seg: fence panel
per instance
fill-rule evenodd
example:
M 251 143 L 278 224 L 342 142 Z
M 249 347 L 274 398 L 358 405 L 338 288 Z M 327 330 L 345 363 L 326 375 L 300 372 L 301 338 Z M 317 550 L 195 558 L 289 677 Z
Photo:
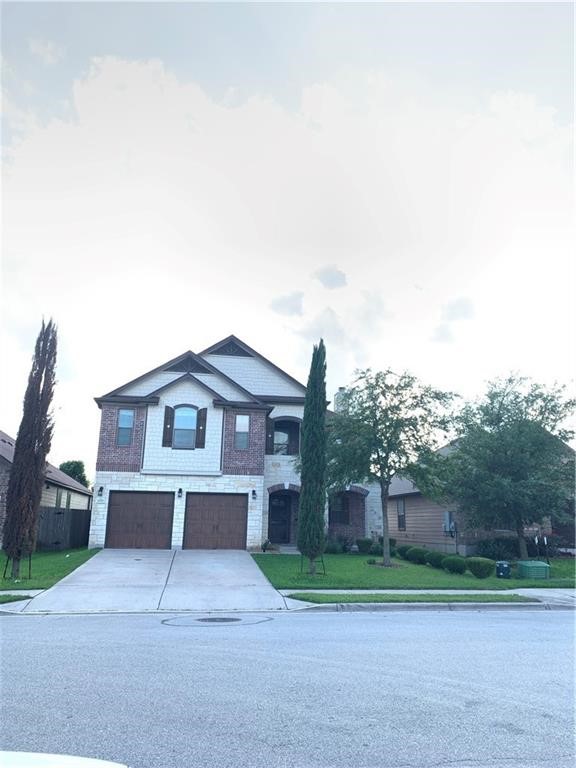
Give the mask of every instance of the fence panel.
M 51 507 L 41 507 L 40 512 L 36 550 L 40 551 L 76 548 L 87 546 L 88 542 L 91 514 L 91 510 L 69 509 L 58 509 Z

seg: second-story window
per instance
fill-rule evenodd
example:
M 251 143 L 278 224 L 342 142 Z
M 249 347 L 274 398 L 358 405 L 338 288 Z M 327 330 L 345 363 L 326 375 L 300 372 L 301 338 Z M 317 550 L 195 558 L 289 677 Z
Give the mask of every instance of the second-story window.
M 174 424 L 172 442 L 172 447 L 176 449 L 194 449 L 196 442 L 197 414 L 197 410 L 190 406 L 179 406 L 174 409 Z
M 129 446 L 132 442 L 134 423 L 134 409 L 119 409 L 118 414 L 117 431 L 116 444 L 119 446 Z
M 235 423 L 234 446 L 237 449 L 247 449 L 249 446 L 249 416 L 247 415 L 237 414 L 235 418 Z
M 293 456 L 299 454 L 299 434 L 300 426 L 299 422 L 278 420 L 274 425 L 274 434 L 273 453 L 277 455 L 289 455 Z

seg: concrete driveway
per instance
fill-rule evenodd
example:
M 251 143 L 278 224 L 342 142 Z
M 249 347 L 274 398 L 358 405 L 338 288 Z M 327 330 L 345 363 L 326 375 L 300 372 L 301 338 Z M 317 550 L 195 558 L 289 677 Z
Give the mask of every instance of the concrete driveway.
M 287 608 L 284 599 L 270 584 L 247 552 L 234 550 L 123 550 L 110 549 L 102 551 L 57 584 L 36 597 L 26 607 L 23 613 L 52 612 L 70 612 L 186 610 L 197 611 L 278 610 Z

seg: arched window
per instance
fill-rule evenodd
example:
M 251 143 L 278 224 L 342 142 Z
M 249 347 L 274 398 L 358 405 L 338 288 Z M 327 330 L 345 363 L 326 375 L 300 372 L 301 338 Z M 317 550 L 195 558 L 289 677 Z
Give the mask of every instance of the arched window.
M 197 409 L 191 406 L 185 405 L 174 407 L 174 422 L 172 442 L 172 447 L 176 449 L 194 449 L 196 442 L 197 416 Z
M 299 454 L 300 428 L 299 420 L 292 418 L 279 418 L 275 420 L 268 419 L 267 434 L 267 442 L 266 453 L 278 455 L 287 455 L 294 456 Z

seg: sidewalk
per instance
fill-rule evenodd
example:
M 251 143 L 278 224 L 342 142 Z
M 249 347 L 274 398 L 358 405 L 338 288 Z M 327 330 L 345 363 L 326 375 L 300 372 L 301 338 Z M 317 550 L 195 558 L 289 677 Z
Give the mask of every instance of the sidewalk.
M 435 590 L 431 589 L 413 590 L 331 590 L 327 589 L 309 590 L 286 589 L 276 590 L 287 611 L 304 611 L 308 610 L 323 611 L 444 610 L 503 610 L 508 609 L 519 610 L 565 610 L 576 609 L 576 591 L 568 589 L 524 589 L 519 588 L 508 590 Z M 533 603 L 425 603 L 341 603 L 319 604 L 290 599 L 289 594 L 306 591 L 327 594 L 473 594 L 515 594 L 533 598 L 541 602 Z M 248 612 L 278 610 L 278 608 L 271 609 L 243 606 L 234 607 L 232 600 L 226 607 L 212 605 L 205 599 L 200 603 L 191 607 L 188 601 L 179 603 L 174 594 L 170 604 L 156 610 L 162 610 L 210 613 L 215 610 L 242 611 Z M 31 600 L 24 600 L 0 605 L 0 613 L 21 613 L 26 611 L 26 615 L 45 612 L 41 610 L 35 611 Z M 36 597 L 46 590 L 28 590 L 24 593 Z M 17 594 L 19 590 L 2 590 L 0 594 Z M 72 613 L 92 613 L 89 607 L 84 611 L 76 609 Z M 107 612 L 100 607 L 100 612 Z M 63 613 L 70 612 L 63 609 Z

